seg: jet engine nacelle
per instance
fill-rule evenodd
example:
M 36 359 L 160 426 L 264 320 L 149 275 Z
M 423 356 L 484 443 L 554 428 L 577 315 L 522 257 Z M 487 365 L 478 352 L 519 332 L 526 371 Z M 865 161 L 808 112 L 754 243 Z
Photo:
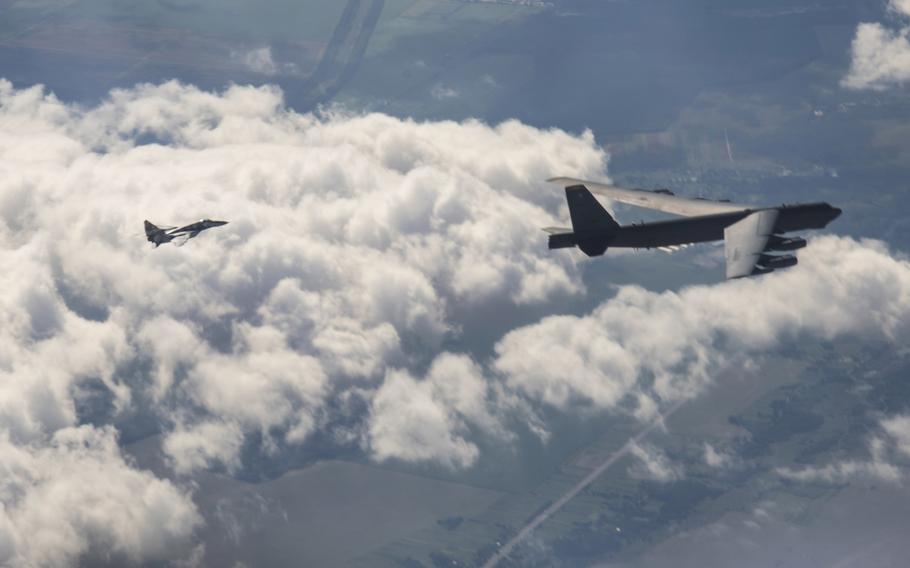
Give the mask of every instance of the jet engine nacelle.
M 767 250 L 776 251 L 792 251 L 807 247 L 807 241 L 800 237 L 795 237 L 789 238 L 772 235 L 767 244 Z
M 797 257 L 792 255 L 787 255 L 775 256 L 762 254 L 759 261 L 762 266 L 773 270 L 790 267 L 796 265 L 798 262 Z

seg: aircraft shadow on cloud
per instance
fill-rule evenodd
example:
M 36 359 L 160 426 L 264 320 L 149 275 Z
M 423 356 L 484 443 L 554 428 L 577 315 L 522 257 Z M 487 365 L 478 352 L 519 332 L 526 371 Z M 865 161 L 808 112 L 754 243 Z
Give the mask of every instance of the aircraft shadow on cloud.
M 145 233 L 148 241 L 155 244 L 155 248 L 166 243 L 172 243 L 176 246 L 181 246 L 190 239 L 195 237 L 205 230 L 227 224 L 227 221 L 220 221 L 204 219 L 181 227 L 175 227 L 157 226 L 148 221 L 144 221 Z
M 724 240 L 727 279 L 737 278 L 767 273 L 798 264 L 795 254 L 772 254 L 795 251 L 806 246 L 806 240 L 796 236 L 784 236 L 789 232 L 810 229 L 823 229 L 843 212 L 827 203 L 796 204 L 773 207 L 756 207 L 720 201 L 680 197 L 665 189 L 652 190 L 630 189 L 559 176 L 547 181 L 564 185 L 573 228 L 549 227 L 544 229 L 549 235 L 549 249 L 579 247 L 587 256 L 601 256 L 610 247 L 658 249 L 671 251 L 695 243 Z M 653 209 L 680 216 L 685 218 L 624 226 L 619 225 L 594 197 L 594 193 L 622 203 Z

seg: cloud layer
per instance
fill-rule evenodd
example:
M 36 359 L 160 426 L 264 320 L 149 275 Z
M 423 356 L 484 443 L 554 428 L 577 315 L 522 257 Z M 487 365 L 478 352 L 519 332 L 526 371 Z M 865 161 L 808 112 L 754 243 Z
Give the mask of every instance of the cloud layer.
M 897 414 L 880 420 L 878 425 L 880 432 L 870 438 L 867 444 L 870 456 L 868 460 L 847 459 L 820 466 L 810 466 L 802 468 L 794 468 L 786 467 L 778 468 L 777 473 L 787 479 L 805 482 L 838 483 L 846 483 L 856 479 L 871 479 L 897 483 L 904 479 L 906 471 L 905 465 L 910 455 L 910 415 Z
M 560 193 L 540 182 L 556 172 L 603 177 L 606 158 L 589 133 L 578 136 L 508 122 L 493 128 L 477 122 L 420 123 L 379 115 L 300 115 L 285 108 L 277 88 L 234 87 L 212 94 L 175 82 L 116 91 L 92 109 L 64 104 L 38 87 L 20 90 L 0 80 L 0 428 L 0 462 L 8 468 L 0 494 L 2 563 L 67 565 L 96 551 L 139 562 L 187 554 L 199 516 L 185 490 L 133 467 L 119 452 L 113 426 L 85 426 L 85 422 L 115 424 L 141 413 L 162 426 L 163 448 L 174 471 L 185 474 L 211 466 L 239 469 L 245 443 L 271 455 L 321 432 L 343 444 L 363 447 L 378 459 L 433 461 L 455 468 L 474 463 L 478 450 L 466 437 L 472 430 L 508 439 L 491 406 L 491 390 L 480 367 L 464 354 L 435 357 L 443 343 L 458 340 L 461 326 L 452 313 L 479 318 L 490 304 L 539 305 L 583 291 L 573 257 L 542 255 L 540 226 L 550 224 L 561 205 Z M 204 234 L 183 248 L 150 248 L 141 232 L 143 218 L 176 225 L 203 217 L 229 219 L 228 226 Z M 51 520 L 45 512 L 56 505 L 71 510 Z M 58 463 L 69 463 L 70 478 L 56 472 Z
M 80 427 L 59 429 L 44 445 L 16 445 L 4 434 L 0 439 L 0 557 L 2 566 L 66 566 L 93 559 L 115 563 L 159 561 L 193 557 L 192 534 L 202 520 L 186 493 L 146 472 L 132 468 L 121 455 L 113 428 Z
M 652 418 L 660 405 L 692 397 L 701 392 L 721 366 L 734 362 L 741 364 L 786 342 L 808 337 L 829 339 L 849 333 L 895 341 L 910 332 L 910 263 L 892 256 L 881 243 L 828 236 L 815 239 L 801 255 L 798 269 L 770 274 L 763 278 L 739 280 L 658 293 L 631 286 L 621 288 L 616 295 L 585 316 L 553 316 L 509 333 L 496 346 L 497 356 L 493 364 L 510 388 L 528 397 L 565 410 L 585 405 L 597 409 L 628 409 L 643 418 Z
M 586 315 L 555 315 L 528 326 L 496 321 L 490 306 L 558 312 L 561 300 L 584 293 L 578 254 L 548 254 L 540 228 L 566 218 L 561 193 L 540 183 L 554 174 L 604 178 L 606 157 L 588 132 L 577 136 L 510 122 L 492 127 L 474 121 L 422 123 L 379 115 L 302 115 L 286 109 L 276 88 L 237 87 L 213 94 L 173 82 L 118 91 L 92 109 L 63 104 L 38 87 L 20 90 L 0 80 L 0 462 L 9 469 L 0 488 L 0 563 L 65 565 L 95 553 L 138 562 L 193 555 L 193 533 L 201 521 L 185 488 L 134 467 L 117 447 L 117 425 L 140 413 L 159 426 L 168 463 L 181 476 L 209 467 L 239 470 L 245 455 L 278 455 L 290 447 L 303 448 L 316 436 L 346 448 L 360 448 L 374 459 L 429 463 L 452 469 L 471 467 L 480 458 L 485 442 L 510 445 L 520 427 L 547 438 L 539 409 L 622 413 L 650 419 L 666 404 L 696 396 L 729 361 L 741 363 L 790 339 L 856 334 L 888 340 L 906 336 L 910 319 L 910 266 L 879 243 L 832 237 L 816 238 L 801 255 L 799 268 L 766 277 L 658 293 L 628 286 Z M 228 219 L 230 224 L 203 234 L 183 247 L 150 248 L 141 232 L 142 219 L 177 224 L 203 217 Z M 462 330 L 472 320 L 507 330 L 489 361 L 473 358 Z M 670 481 L 680 474 L 654 452 L 639 447 L 648 475 Z M 73 512 L 51 520 L 44 511 L 59 505 Z M 75 475 L 62 478 L 56 464 L 65 462 Z M 44 539 L 42 525 L 67 539 Z
M 910 26 L 910 3 L 906 0 L 890 0 L 889 12 L 893 17 L 895 23 L 891 26 L 880 23 L 861 23 L 858 27 L 852 45 L 851 66 L 847 76 L 843 79 L 842 84 L 848 88 L 881 90 L 894 85 L 902 85 L 910 81 Z

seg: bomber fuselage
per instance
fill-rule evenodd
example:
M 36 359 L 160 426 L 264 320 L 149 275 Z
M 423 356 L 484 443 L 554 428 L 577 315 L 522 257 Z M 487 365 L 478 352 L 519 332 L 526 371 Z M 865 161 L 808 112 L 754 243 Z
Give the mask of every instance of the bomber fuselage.
M 724 230 L 731 225 L 758 211 L 766 209 L 777 209 L 779 213 L 776 229 L 781 233 L 810 229 L 822 229 L 841 214 L 841 210 L 826 203 L 809 203 L 811 204 L 785 205 L 774 208 L 760 208 L 724 213 L 621 226 L 612 230 L 607 228 L 596 232 L 588 232 L 577 237 L 587 239 L 606 239 L 607 247 L 640 248 L 653 248 L 675 246 L 684 244 L 724 240 Z

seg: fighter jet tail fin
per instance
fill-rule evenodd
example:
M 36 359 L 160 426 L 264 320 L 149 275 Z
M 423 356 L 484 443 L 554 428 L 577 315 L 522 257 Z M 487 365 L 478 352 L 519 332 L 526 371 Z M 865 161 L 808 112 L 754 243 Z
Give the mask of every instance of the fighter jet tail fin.
M 145 233 L 148 238 L 158 233 L 161 229 L 146 219 L 144 222 Z

